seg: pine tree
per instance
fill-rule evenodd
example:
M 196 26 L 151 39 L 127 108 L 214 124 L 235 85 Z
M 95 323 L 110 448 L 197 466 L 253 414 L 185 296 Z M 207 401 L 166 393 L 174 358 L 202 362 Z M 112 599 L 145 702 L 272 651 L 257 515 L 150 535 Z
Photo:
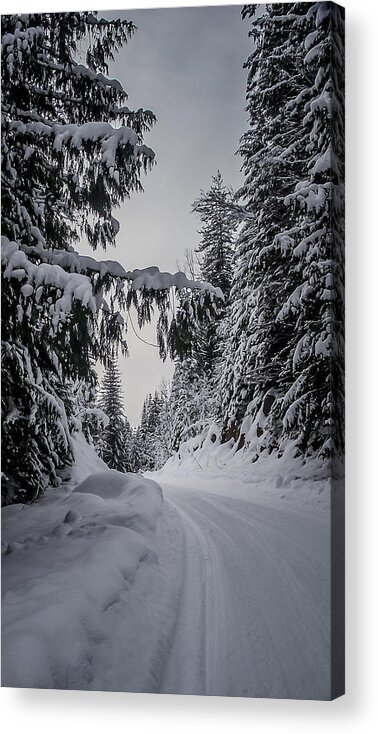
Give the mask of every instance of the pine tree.
M 232 207 L 233 195 L 232 191 L 225 186 L 220 171 L 212 179 L 212 185 L 207 192 L 202 191 L 200 196 L 193 204 L 193 211 L 199 214 L 203 227 L 198 231 L 201 236 L 201 241 L 196 251 L 200 256 L 200 277 L 204 280 L 221 289 L 224 297 L 223 303 L 219 305 L 216 313 L 209 324 L 197 329 L 196 352 L 200 370 L 210 381 L 214 376 L 217 359 L 223 348 L 222 331 L 221 326 L 226 315 L 232 280 L 235 235 L 239 219 L 234 215 Z
M 215 383 L 218 378 L 219 357 L 223 349 L 223 325 L 228 305 L 233 268 L 233 247 L 237 225 L 239 220 L 230 205 L 233 199 L 232 191 L 225 186 L 219 170 L 212 180 L 212 185 L 207 192 L 202 191 L 199 197 L 192 205 L 193 211 L 199 214 L 202 226 L 199 231 L 201 241 L 196 251 L 199 256 L 197 264 L 199 278 L 222 290 L 223 298 L 207 324 L 195 324 L 189 340 L 190 348 L 184 356 L 176 361 L 169 406 L 172 422 L 171 450 L 177 451 L 181 442 L 203 431 L 206 425 L 215 418 L 217 400 Z M 181 296 L 179 303 L 178 314 L 185 314 L 200 296 L 190 293 Z M 194 264 L 194 255 L 187 254 L 187 263 L 192 270 L 191 277 L 195 277 Z
M 239 151 L 243 158 L 245 182 L 237 197 L 245 207 L 246 215 L 238 240 L 236 256 L 237 267 L 231 293 L 231 310 L 226 360 L 222 382 L 222 411 L 227 436 L 238 432 L 247 408 L 252 402 L 257 413 L 266 394 L 277 388 L 282 353 L 287 343 L 288 336 L 281 324 L 276 323 L 277 304 L 290 290 L 290 272 L 284 250 L 272 253 L 269 249 L 275 237 L 289 219 L 284 200 L 295 186 L 298 152 L 295 144 L 290 156 L 288 149 L 297 136 L 298 117 L 287 115 L 286 105 L 301 92 L 302 73 L 301 60 L 295 51 L 298 46 L 297 25 L 287 23 L 288 6 L 283 4 L 264 5 L 264 13 L 253 21 L 251 34 L 255 47 L 245 66 L 248 70 L 247 85 L 247 106 L 250 127 L 242 139 Z M 247 6 L 243 15 L 255 15 L 257 6 Z
M 203 372 L 199 369 L 198 362 L 195 356 L 190 356 L 176 362 L 172 383 L 170 402 L 170 411 L 172 422 L 172 429 L 171 450 L 177 451 L 181 443 L 195 435 L 201 433 L 209 420 L 208 390 L 210 390 L 208 382 Z
M 172 455 L 172 418 L 170 400 L 170 386 L 164 379 L 159 387 L 159 389 L 156 393 L 156 399 L 158 407 L 158 419 L 155 434 L 155 468 L 160 469 Z
M 164 381 L 158 390 L 153 394 L 148 394 L 145 399 L 143 406 L 141 420 L 140 424 L 137 429 L 134 440 L 134 464 L 137 471 L 153 471 L 161 468 L 165 463 L 171 454 L 171 423 L 169 409 L 168 387 Z
M 332 245 L 332 207 L 340 198 L 335 192 L 335 175 L 339 182 L 343 175 L 336 162 L 342 148 L 342 102 L 335 89 L 342 89 L 342 20 L 334 6 L 327 3 L 305 4 L 267 4 L 261 16 L 255 18 L 256 6 L 245 6 L 243 16 L 253 18 L 251 33 L 255 47 L 247 62 L 247 100 L 250 125 L 240 144 L 246 183 L 237 195 L 244 209 L 244 222 L 238 239 L 236 259 L 237 265 L 231 291 L 231 310 L 227 326 L 229 333 L 221 384 L 224 438 L 239 437 L 245 414 L 255 426 L 256 449 L 284 448 L 286 437 L 294 439 L 300 452 L 321 452 L 329 443 L 331 406 L 330 377 L 338 360 L 332 347 L 340 314 L 335 319 L 331 303 L 340 302 L 341 287 L 335 292 L 331 286 L 333 264 L 341 251 L 340 238 Z M 332 133 L 330 109 L 336 103 L 337 146 L 330 152 Z M 336 50 L 337 60 L 334 66 L 337 79 L 332 84 L 330 66 L 331 48 Z
M 109 361 L 102 380 L 98 402 L 98 406 L 108 418 L 108 422 L 100 437 L 98 444 L 98 451 L 101 457 L 110 468 L 122 472 L 132 471 L 132 433 L 130 425 L 125 413 L 123 399 L 122 380 L 117 361 L 113 356 Z
M 343 367 L 344 344 L 343 323 L 344 261 L 344 132 L 344 20 L 343 9 L 331 3 L 312 4 L 305 17 L 312 26 L 303 44 L 304 65 L 309 82 L 302 99 L 294 101 L 302 118 L 300 130 L 306 142 L 306 165 L 293 193 L 286 200 L 295 221 L 289 232 L 283 232 L 278 241 L 287 238 L 290 242 L 290 254 L 296 278 L 295 286 L 276 318 L 283 324 L 295 320 L 295 330 L 289 346 L 289 355 L 281 377 L 288 387 L 277 407 L 283 424 L 283 436 L 294 437 L 300 450 L 314 451 L 328 457 L 335 450 L 343 452 L 343 420 L 344 390 Z
M 139 326 L 150 320 L 154 302 L 159 309 L 158 334 L 161 357 L 176 353 L 183 343 L 181 326 L 187 335 L 189 318 L 179 323 L 169 317 L 171 285 L 178 290 L 193 286 L 182 275 L 163 278 L 155 268 L 128 274 L 118 263 L 79 256 L 72 247 L 85 235 L 94 249 L 114 244 L 119 225 L 111 212 L 134 191 L 142 191 L 141 174 L 152 166 L 154 153 L 143 144 L 143 135 L 156 121 L 151 111 L 131 111 L 126 105 L 127 96 L 120 83 L 107 77 L 108 63 L 136 30 L 129 21 L 105 21 L 88 12 L 2 16 L 2 229 L 3 389 L 2 393 L 3 437 L 3 501 L 32 501 L 47 485 L 57 483 L 59 470 L 72 461 L 71 432 L 77 429 L 76 408 L 67 397 L 71 382 L 80 379 L 89 390 L 96 386 L 95 360 L 105 361 L 116 344 L 126 353 L 126 327 L 119 309 L 136 308 Z M 215 296 L 207 290 L 191 312 L 194 318 L 205 318 Z M 85 64 L 76 59 L 83 45 L 88 45 Z
M 141 434 L 140 424 L 133 433 L 132 451 L 131 460 L 132 471 L 137 472 L 135 473 L 142 471 L 144 468 L 144 453 L 143 438 Z
M 152 395 L 148 394 L 145 399 L 143 405 L 141 419 L 135 435 L 134 450 L 134 463 L 137 471 L 143 472 L 153 469 L 153 459 L 150 440 L 149 429 L 149 424 L 150 420 L 149 415 L 152 399 Z
M 107 62 L 133 32 L 134 26 L 129 22 L 97 20 L 90 12 L 2 17 L 2 89 L 3 95 L 2 166 L 3 360 L 3 491 L 8 499 L 32 499 L 48 484 L 56 482 L 58 469 L 71 460 L 70 436 L 75 409 L 67 398 L 67 384 L 81 378 L 89 388 L 95 385 L 96 378 L 92 360 L 106 355 L 113 341 L 122 339 L 122 324 L 111 308 L 104 309 L 103 293 L 114 280 L 106 271 L 102 274 L 82 265 L 71 247 L 84 232 L 94 248 L 113 243 L 118 226 L 111 213 L 114 205 L 141 187 L 139 173 L 152 159 L 152 153 L 140 146 L 143 132 L 154 122 L 152 113 L 129 113 L 125 106 L 126 95 L 119 83 L 106 78 Z M 75 53 L 80 43 L 90 38 L 86 66 L 75 61 Z M 124 126 L 117 129 L 110 122 L 123 122 Z
M 221 289 L 227 302 L 231 286 L 232 274 L 233 248 L 236 228 L 238 220 L 232 212 L 232 208 L 227 206 L 233 199 L 233 192 L 225 186 L 219 169 L 217 173 L 212 179 L 212 185 L 207 192 L 202 191 L 200 196 L 193 204 L 191 209 L 199 215 L 203 226 L 199 231 L 202 240 L 196 251 L 201 254 L 200 268 L 202 278 Z

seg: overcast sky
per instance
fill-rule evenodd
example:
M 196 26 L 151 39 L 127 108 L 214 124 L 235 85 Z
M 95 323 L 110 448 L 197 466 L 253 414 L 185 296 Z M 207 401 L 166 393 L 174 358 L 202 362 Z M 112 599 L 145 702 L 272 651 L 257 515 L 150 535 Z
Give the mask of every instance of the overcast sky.
M 245 99 L 246 72 L 242 67 L 252 48 L 248 37 L 249 23 L 240 19 L 240 6 L 219 6 L 104 12 L 99 15 L 127 18 L 134 21 L 138 29 L 127 46 L 123 48 L 110 69 L 110 76 L 119 78 L 129 96 L 128 107 L 151 109 L 159 120 L 144 142 L 155 150 L 157 165 L 143 179 L 144 193 L 133 195 L 116 214 L 121 224 L 116 249 L 103 256 L 118 260 L 128 269 L 156 265 L 162 270 L 177 271 L 177 261 L 183 262 L 185 250 L 195 248 L 199 242 L 197 231 L 199 224 L 196 214 L 191 214 L 191 205 L 202 189 L 208 189 L 212 177 L 219 168 L 226 184 L 238 189 L 242 182 L 239 156 L 235 155 L 239 138 L 246 128 Z M 158 350 L 139 341 L 129 330 L 128 339 L 131 357 L 121 361 L 127 414 L 132 425 L 138 424 L 145 395 L 158 387 L 163 377 L 170 379 L 173 371 L 171 362 L 162 363 L 158 356 Z M 154 329 L 144 329 L 142 336 L 149 341 L 155 342 Z

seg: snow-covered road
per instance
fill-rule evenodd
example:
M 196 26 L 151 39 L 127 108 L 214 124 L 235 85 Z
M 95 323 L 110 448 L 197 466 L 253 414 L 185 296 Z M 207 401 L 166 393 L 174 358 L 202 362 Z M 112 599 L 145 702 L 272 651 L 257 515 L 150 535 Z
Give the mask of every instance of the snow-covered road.
M 166 483 L 159 479 L 165 498 L 173 507 L 184 536 L 180 597 L 171 648 L 161 680 L 160 691 L 168 692 L 219 695 L 314 698 L 328 698 L 330 689 L 329 670 L 329 526 L 322 513 L 293 512 L 291 507 L 256 503 L 214 493 Z
M 254 480 L 212 469 L 207 478 L 204 471 L 163 470 L 148 477 L 111 471 L 79 444 L 77 471 L 66 486 L 49 491 L 32 506 L 12 505 L 2 510 L 2 684 L 7 686 L 267 697 L 330 698 L 330 520 L 328 483 L 290 475 L 254 474 Z

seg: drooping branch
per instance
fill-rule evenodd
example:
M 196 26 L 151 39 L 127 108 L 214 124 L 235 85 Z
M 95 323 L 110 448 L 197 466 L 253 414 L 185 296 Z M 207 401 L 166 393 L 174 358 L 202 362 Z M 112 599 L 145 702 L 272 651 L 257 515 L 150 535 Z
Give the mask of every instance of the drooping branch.
M 119 262 L 112 260 L 103 260 L 99 261 L 90 256 L 81 255 L 74 250 L 70 251 L 45 248 L 42 244 L 27 246 L 14 242 L 3 236 L 1 240 L 2 244 L 2 261 L 8 269 L 8 276 L 12 278 L 12 271 L 13 265 L 17 265 L 17 280 L 22 279 L 20 256 L 25 268 L 25 277 L 27 273 L 27 268 L 31 269 L 26 257 L 22 258 L 21 253 L 35 259 L 34 269 L 38 263 L 47 263 L 51 265 L 60 267 L 66 273 L 79 273 L 83 274 L 98 273 L 102 279 L 107 276 L 127 281 L 134 290 L 162 291 L 174 287 L 180 290 L 186 289 L 206 292 L 219 299 L 223 299 L 223 293 L 219 287 L 214 287 L 209 283 L 188 279 L 184 273 L 179 271 L 175 273 L 162 272 L 159 268 L 155 266 L 127 271 Z M 61 281 L 55 283 L 56 287 L 61 287 Z

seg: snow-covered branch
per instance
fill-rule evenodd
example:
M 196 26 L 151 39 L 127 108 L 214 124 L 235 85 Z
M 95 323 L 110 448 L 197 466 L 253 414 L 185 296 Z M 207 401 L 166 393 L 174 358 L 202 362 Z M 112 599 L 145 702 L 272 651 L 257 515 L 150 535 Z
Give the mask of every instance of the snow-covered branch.
M 129 282 L 133 290 L 145 290 L 157 291 L 171 288 L 197 290 L 213 294 L 216 298 L 223 299 L 222 291 L 208 283 L 189 279 L 183 272 L 170 273 L 161 271 L 155 266 L 127 271 L 119 262 L 112 260 L 105 260 L 99 261 L 92 257 L 81 255 L 74 251 L 69 252 L 65 250 L 49 249 L 40 244 L 29 246 L 23 246 L 3 236 L 1 240 L 2 244 L 2 262 L 6 269 L 5 277 L 16 277 L 19 281 L 27 277 L 29 281 L 41 280 L 42 269 L 38 277 L 36 269 L 44 264 L 48 264 L 53 268 L 48 279 L 49 284 L 61 288 L 76 274 L 98 273 L 101 278 L 108 276 Z M 37 260 L 40 264 L 30 262 L 29 255 Z

